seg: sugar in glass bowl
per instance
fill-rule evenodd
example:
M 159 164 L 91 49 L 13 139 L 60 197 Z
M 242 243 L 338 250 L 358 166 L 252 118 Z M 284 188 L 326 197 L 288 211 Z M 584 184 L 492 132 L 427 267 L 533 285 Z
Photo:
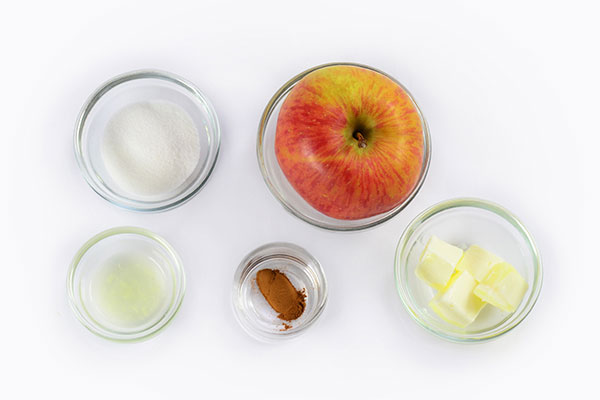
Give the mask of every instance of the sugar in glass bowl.
M 504 208 L 491 202 L 479 199 L 462 198 L 442 202 L 424 211 L 411 222 L 402 235 L 398 244 L 395 260 L 395 277 L 397 289 L 405 308 L 416 322 L 430 332 L 440 337 L 451 341 L 464 343 L 481 342 L 499 337 L 516 327 L 530 313 L 538 298 L 542 284 L 542 266 L 539 253 L 532 237 L 521 222 L 510 212 Z M 433 235 L 464 250 L 474 243 L 499 256 L 514 266 L 528 284 L 528 288 L 521 303 L 514 313 L 507 313 L 487 304 L 472 324 L 462 329 L 440 319 L 427 304 L 435 296 L 436 291 L 427 285 L 414 274 L 427 241 Z
M 388 220 L 396 215 L 408 205 L 420 189 L 427 174 L 430 160 L 431 146 L 429 131 L 425 119 L 410 92 L 397 80 L 381 71 L 365 65 L 350 63 L 333 63 L 313 67 L 292 78 L 277 91 L 267 105 L 260 120 L 257 144 L 257 155 L 259 164 L 264 180 L 271 192 L 288 212 L 313 225 L 326 229 L 338 231 L 350 231 L 370 228 Z M 405 200 L 390 210 L 367 218 L 352 220 L 344 220 L 331 217 L 320 212 L 313 207 L 303 198 L 296 191 L 287 179 L 278 162 L 275 151 L 275 141 L 278 116 L 283 103 L 295 85 L 307 75 L 322 68 L 344 65 L 358 67 L 374 71 L 389 78 L 404 90 L 413 104 L 420 119 L 423 130 L 423 159 L 422 166 L 417 183 Z
M 161 237 L 145 229 L 133 227 L 119 227 L 107 230 L 96 235 L 86 242 L 75 255 L 68 272 L 67 287 L 69 302 L 76 317 L 91 332 L 106 339 L 121 342 L 134 342 L 147 339 L 159 333 L 173 320 L 179 309 L 185 293 L 185 275 L 181 259 L 169 243 Z
M 196 87 L 188 81 L 170 73 L 152 70 L 140 70 L 117 76 L 105 83 L 93 93 L 84 105 L 78 117 L 74 138 L 74 147 L 77 161 L 86 181 L 96 193 L 113 204 L 129 210 L 144 212 L 156 212 L 163 211 L 179 206 L 192 198 L 204 186 L 211 174 L 218 156 L 220 144 L 220 128 L 216 113 L 208 98 Z M 176 187 L 160 193 L 137 193 L 124 189 L 111 174 L 102 154 L 103 139 L 111 119 L 129 106 L 148 103 L 166 104 L 170 107 L 167 111 L 179 110 L 197 131 L 199 140 L 199 150 L 198 163 L 187 178 Z
M 275 342 L 296 337 L 303 333 L 314 324 L 323 311 L 327 300 L 327 283 L 324 272 L 319 262 L 304 249 L 296 245 L 289 243 L 276 242 L 264 245 L 251 252 L 243 259 L 235 273 L 232 294 L 232 302 L 235 316 L 242 328 L 252 337 L 262 342 Z M 303 313 L 298 319 L 291 321 L 283 321 L 277 317 L 277 312 L 273 310 L 261 293 L 256 282 L 256 274 L 263 269 L 276 269 L 283 273 L 297 290 L 303 291 L 306 295 L 306 306 Z

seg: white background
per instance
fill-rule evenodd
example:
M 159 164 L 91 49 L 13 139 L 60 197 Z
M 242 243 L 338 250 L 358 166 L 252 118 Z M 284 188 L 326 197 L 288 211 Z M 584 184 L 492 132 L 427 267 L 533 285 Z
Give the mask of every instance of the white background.
M 146 1 L 135 4 L 122 1 L 14 2 L 4 4 L 0 15 L 2 144 L 0 148 L 2 257 L 1 262 L 0 398 L 145 398 L 338 398 L 523 398 L 527 395 L 590 395 L 599 367 L 585 362 L 598 359 L 599 279 L 598 235 L 590 219 L 597 217 L 598 97 L 598 10 L 593 1 L 411 2 L 349 1 L 243 2 L 215 1 Z M 342 234 L 317 229 L 291 216 L 272 197 L 262 180 L 254 152 L 259 118 L 269 98 L 288 78 L 314 65 L 333 61 L 354 61 L 374 66 L 396 77 L 414 94 L 430 125 L 433 144 L 432 166 L 421 192 L 403 212 L 385 224 L 365 232 Z M 501 203 L 520 217 L 536 239 L 544 260 L 545 278 L 539 302 L 521 326 L 495 342 L 468 346 L 448 343 L 425 332 L 408 317 L 396 293 L 392 274 L 395 246 L 404 228 L 419 212 L 442 199 L 473 195 Z M 213 102 L 222 123 L 222 151 L 210 182 L 190 203 L 164 214 L 142 215 L 120 210 L 101 199 L 85 184 L 71 151 L 73 128 L 80 106 L 97 86 L 114 75 L 137 68 L 158 68 L 180 74 L 198 85 Z M 186 300 L 172 325 L 156 338 L 140 344 L 114 344 L 91 335 L 72 317 L 65 294 L 66 271 L 73 255 L 83 242 L 101 230 L 118 225 L 137 225 L 154 230 L 172 243 L 184 260 L 188 281 Z M 257 246 L 276 240 L 292 241 L 306 248 L 322 262 L 330 284 L 329 302 L 318 324 L 296 341 L 275 345 L 257 344 L 235 322 L 229 303 L 233 273 L 242 257 Z

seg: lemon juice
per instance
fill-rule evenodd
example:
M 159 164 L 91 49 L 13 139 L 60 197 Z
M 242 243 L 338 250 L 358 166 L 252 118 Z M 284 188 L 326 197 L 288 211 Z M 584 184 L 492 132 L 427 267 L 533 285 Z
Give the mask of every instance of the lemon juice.
M 136 329 L 153 324 L 160 319 L 168 307 L 170 298 L 168 280 L 158 261 L 150 255 L 142 253 L 122 253 L 113 255 L 99 265 L 90 284 L 90 296 L 96 309 L 95 315 L 104 325 L 119 329 Z

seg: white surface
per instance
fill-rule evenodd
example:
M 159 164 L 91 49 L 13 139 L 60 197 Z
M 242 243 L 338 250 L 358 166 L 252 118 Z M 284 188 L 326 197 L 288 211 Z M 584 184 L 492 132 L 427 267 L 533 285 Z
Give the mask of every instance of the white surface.
M 598 33 L 595 2 L 506 1 L 502 2 L 446 2 L 310 1 L 237 4 L 225 1 L 146 1 L 135 4 L 106 0 L 91 4 L 83 2 L 6 3 L 0 17 L 3 141 L 0 151 L 3 190 L 1 213 L 2 240 L 0 398 L 231 398 L 234 394 L 249 398 L 413 398 L 425 394 L 446 399 L 479 396 L 491 398 L 584 394 L 593 387 L 597 366 L 585 367 L 584 361 L 598 357 L 598 257 L 587 257 L 581 250 L 597 251 L 597 234 L 584 207 L 597 206 L 597 117 Z M 430 125 L 433 142 L 433 161 L 422 191 L 402 213 L 386 224 L 366 232 L 341 234 L 316 229 L 286 213 L 264 186 L 254 153 L 258 120 L 270 96 L 291 76 L 313 65 L 338 60 L 362 62 L 384 70 L 403 82 L 415 96 Z M 509 335 L 491 343 L 469 346 L 450 344 L 426 333 L 408 317 L 395 291 L 392 268 L 395 245 L 404 227 L 417 213 L 436 202 L 456 196 L 477 196 L 497 201 L 521 217 L 536 239 L 544 259 L 545 279 L 540 300 L 527 320 Z M 96 195 L 83 181 L 72 152 L 72 132 L 79 107 L 99 84 L 118 73 L 145 67 L 169 70 L 195 82 L 213 102 L 223 126 L 220 158 L 209 184 L 187 205 L 163 214 L 140 215 L 115 208 Z M 188 279 L 187 295 L 178 316 L 164 334 L 137 345 L 118 345 L 94 337 L 73 318 L 66 301 L 65 276 L 70 259 L 82 243 L 100 230 L 119 225 L 141 225 L 166 237 L 183 256 Z M 319 323 L 296 341 L 279 345 L 262 345 L 247 337 L 234 320 L 229 301 L 233 272 L 244 255 L 259 245 L 274 240 L 292 241 L 309 249 L 323 264 L 330 284 L 329 303 Z

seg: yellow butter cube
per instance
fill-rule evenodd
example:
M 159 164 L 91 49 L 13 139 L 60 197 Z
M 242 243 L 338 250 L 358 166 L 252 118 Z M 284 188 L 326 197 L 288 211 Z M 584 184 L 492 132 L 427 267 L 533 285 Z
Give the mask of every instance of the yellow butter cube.
M 449 281 L 455 269 L 455 267 L 436 254 L 430 253 L 423 259 L 415 270 L 415 274 L 422 280 L 430 286 L 437 290 L 441 290 L 445 288 Z
M 511 264 L 503 262 L 493 266 L 489 272 L 479 285 L 478 284 L 473 293 L 482 300 L 507 312 L 514 312 L 521 302 L 528 288 L 528 284 L 525 280 Z
M 464 253 L 463 257 L 455 268 L 460 271 L 467 270 L 479 283 L 483 280 L 493 266 L 503 261 L 501 258 L 476 245 L 471 245 Z
M 444 260 L 451 265 L 455 267 L 463 255 L 463 250 L 444 241 L 440 239 L 435 236 L 431 236 L 421 256 L 419 261 L 423 261 L 427 255 L 434 254 Z
M 438 293 L 429 304 L 433 311 L 441 318 L 447 322 L 462 328 L 464 328 L 473 322 L 486 303 L 473 294 L 473 289 L 477 286 L 477 282 L 468 271 L 462 271 L 454 274 L 446 288 Z
M 448 283 L 454 271 L 456 266 L 463 254 L 463 250 L 441 240 L 433 235 L 428 241 L 420 258 L 420 262 L 414 273 L 422 280 L 430 286 L 438 290 L 442 290 Z

